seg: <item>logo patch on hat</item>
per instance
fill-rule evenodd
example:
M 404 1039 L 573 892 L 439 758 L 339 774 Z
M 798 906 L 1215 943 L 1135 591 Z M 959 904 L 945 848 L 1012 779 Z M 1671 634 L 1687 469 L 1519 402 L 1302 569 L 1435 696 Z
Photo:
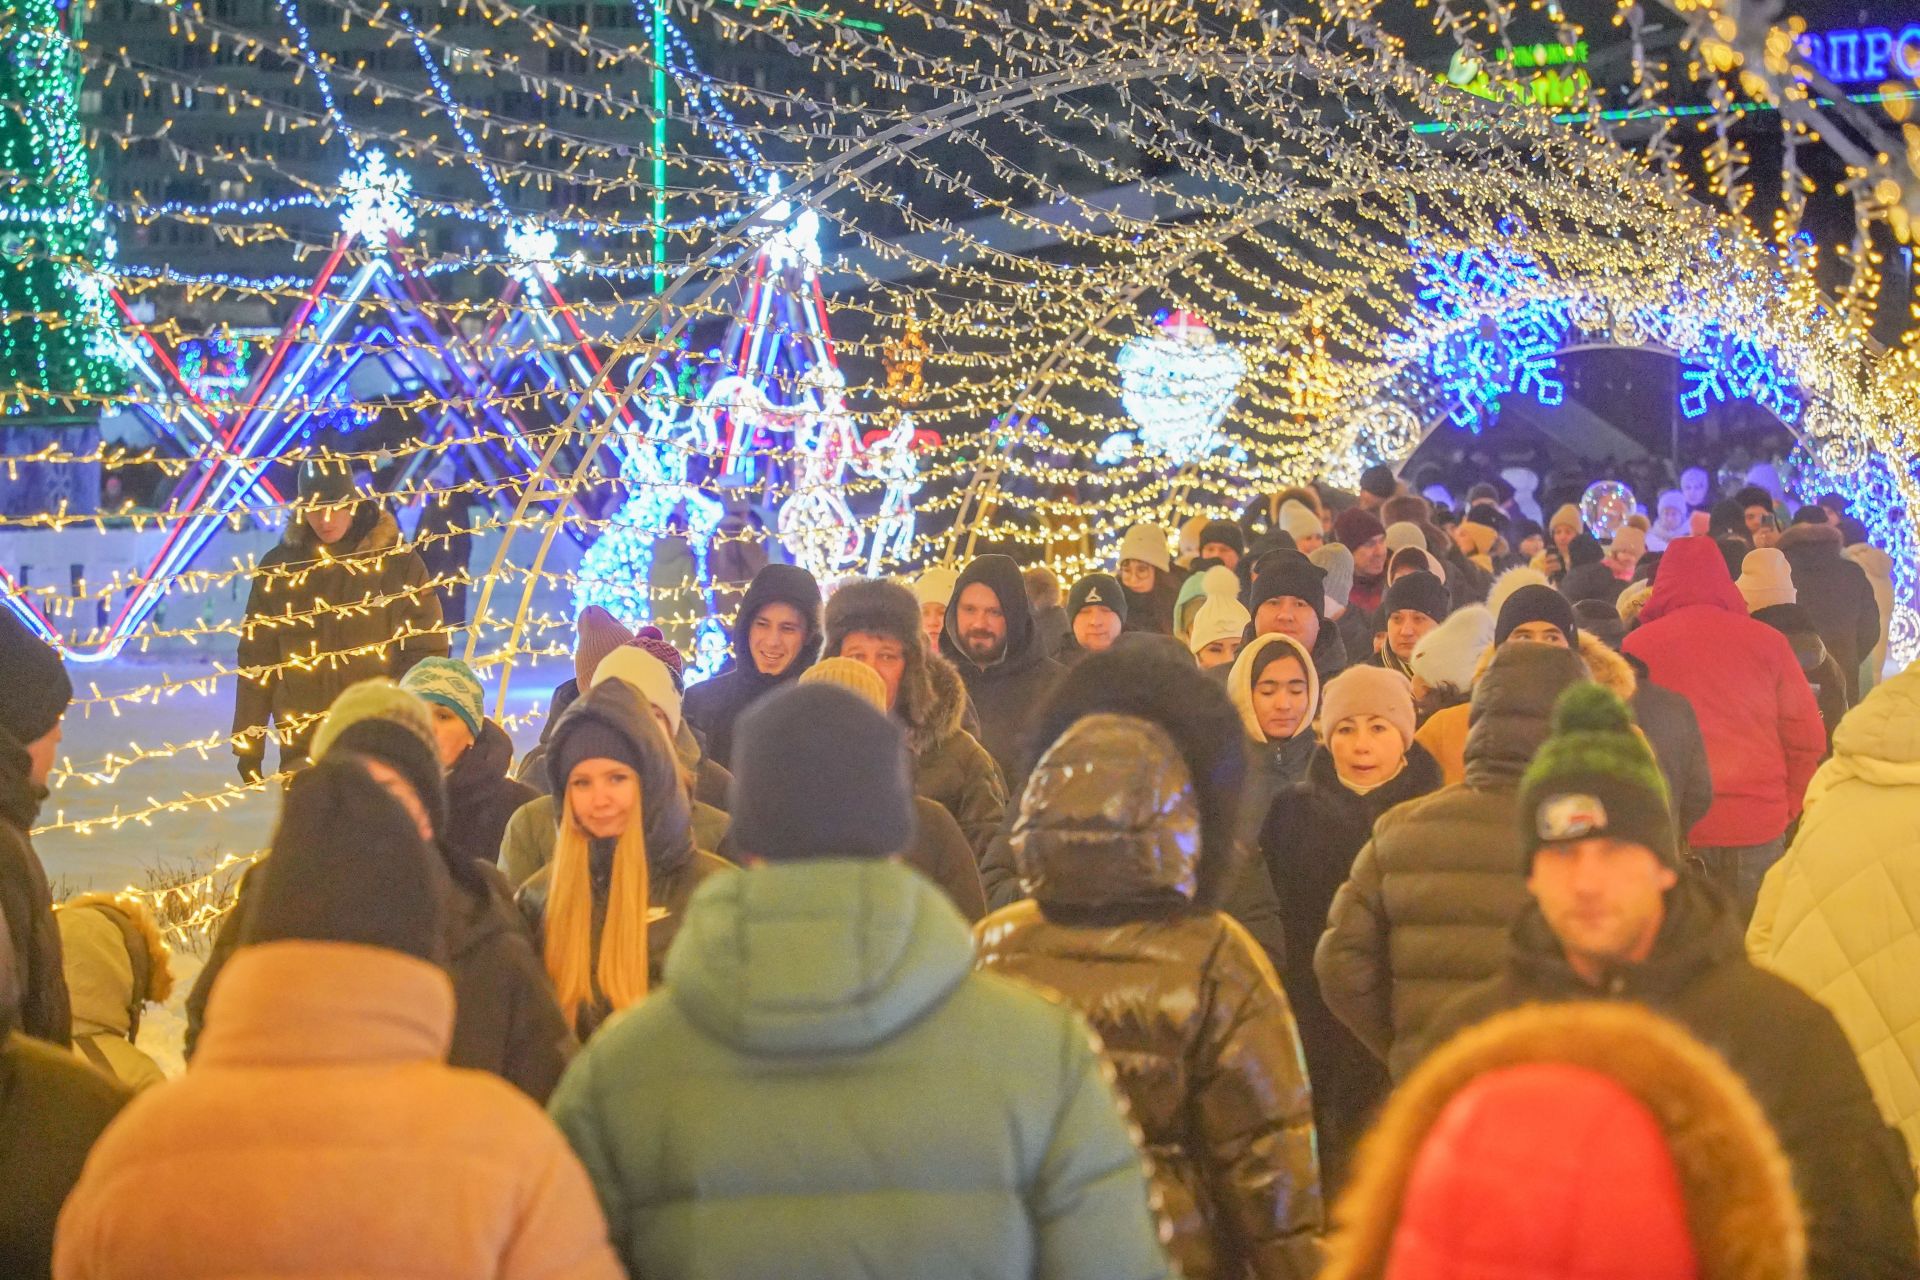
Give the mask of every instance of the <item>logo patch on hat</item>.
M 1605 832 L 1608 826 L 1608 816 L 1605 806 L 1598 797 L 1586 794 L 1563 794 L 1550 797 L 1540 803 L 1536 816 L 1536 828 L 1539 839 L 1548 842 L 1576 840 Z
M 1090 588 L 1085 600 L 1084 604 L 1105 604 L 1104 599 L 1100 592 L 1097 585 Z

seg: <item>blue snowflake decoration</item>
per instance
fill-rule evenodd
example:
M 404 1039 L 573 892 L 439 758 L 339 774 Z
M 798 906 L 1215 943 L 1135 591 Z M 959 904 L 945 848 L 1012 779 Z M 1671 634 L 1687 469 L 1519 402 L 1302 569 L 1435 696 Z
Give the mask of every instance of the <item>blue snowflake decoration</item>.
M 1713 405 L 1747 400 L 1769 411 L 1790 427 L 1798 423 L 1805 401 L 1769 351 L 1715 323 L 1706 326 L 1699 344 L 1682 354 L 1680 406 L 1689 420 L 1703 416 Z

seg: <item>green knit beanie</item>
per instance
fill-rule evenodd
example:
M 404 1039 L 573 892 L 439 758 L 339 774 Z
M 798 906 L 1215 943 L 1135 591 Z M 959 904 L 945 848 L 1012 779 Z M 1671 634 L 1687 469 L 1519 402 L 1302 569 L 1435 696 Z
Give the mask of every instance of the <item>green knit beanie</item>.
M 1527 868 L 1540 847 L 1597 836 L 1632 842 L 1650 849 L 1666 865 L 1679 868 L 1679 853 L 1667 784 L 1649 747 L 1636 728 L 1629 708 L 1617 696 L 1597 684 L 1584 682 L 1565 689 L 1555 704 L 1552 735 L 1541 746 L 1520 782 L 1517 814 Z
M 350 725 L 367 720 L 383 720 L 393 722 L 418 737 L 437 758 L 437 741 L 428 704 L 413 692 L 383 678 L 373 678 L 351 685 L 339 694 L 318 726 L 310 742 L 309 756 L 316 760 L 324 757 L 339 735 Z

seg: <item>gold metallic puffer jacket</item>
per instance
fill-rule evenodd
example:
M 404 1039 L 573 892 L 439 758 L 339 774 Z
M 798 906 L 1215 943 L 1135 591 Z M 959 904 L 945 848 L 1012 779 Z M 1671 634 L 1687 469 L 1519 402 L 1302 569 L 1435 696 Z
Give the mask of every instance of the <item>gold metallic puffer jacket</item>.
M 1317 1271 L 1323 1212 L 1309 1092 L 1293 1018 L 1269 962 L 1241 925 L 1195 901 L 1201 859 L 1228 854 L 1201 848 L 1201 822 L 1187 765 L 1164 730 L 1142 719 L 1101 713 L 1079 720 L 1043 757 L 1031 777 L 1011 837 L 1029 899 L 992 914 L 976 927 L 980 965 L 1054 992 L 1080 1010 L 1098 1033 L 1144 1140 L 1161 1212 L 1171 1228 L 1170 1249 L 1186 1280 L 1307 1278 Z

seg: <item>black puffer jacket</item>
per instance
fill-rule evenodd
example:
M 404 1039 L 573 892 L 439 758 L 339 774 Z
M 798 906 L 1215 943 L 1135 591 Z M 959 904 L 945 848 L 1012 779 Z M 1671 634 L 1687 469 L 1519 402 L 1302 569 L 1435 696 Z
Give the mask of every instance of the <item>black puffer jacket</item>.
M 558 774 L 568 735 L 589 724 L 622 737 L 639 766 L 650 909 L 648 923 L 649 983 L 656 986 L 661 979 L 666 955 L 695 889 L 706 877 L 733 869 L 730 863 L 694 848 L 690 805 L 673 750 L 652 715 L 642 710 L 639 696 L 621 680 L 607 680 L 574 703 L 556 725 L 549 744 L 549 788 L 555 798 L 565 795 L 565 779 Z M 593 896 L 591 944 L 596 963 L 611 885 L 615 841 L 596 839 L 589 841 L 589 873 Z M 544 921 L 553 868 L 549 862 L 519 888 L 515 899 L 532 933 L 535 955 L 542 954 Z M 596 989 L 595 1000 L 580 1010 L 575 1028 L 583 1042 L 613 1010 Z M 565 821 L 565 806 L 555 801 L 555 822 Z
M 1305 1280 L 1316 1272 L 1322 1210 L 1310 1101 L 1292 1018 L 1259 946 L 1216 905 L 1237 868 L 1234 847 L 1206 844 L 1202 825 L 1231 835 L 1231 811 L 1204 825 L 1193 779 L 1172 738 L 1158 726 L 1132 716 L 1098 714 L 1078 720 L 1038 763 L 1014 828 L 1017 857 L 1036 898 L 996 913 L 978 926 L 979 964 L 1062 996 L 1085 1016 L 1098 1033 L 1144 1140 L 1161 1209 L 1172 1227 L 1171 1252 L 1187 1280 L 1221 1277 Z
M 48 880 L 28 836 L 46 793 L 28 781 L 30 762 L 26 749 L 6 728 L 0 728 L 0 907 L 10 940 L 12 986 L 18 998 L 16 1026 L 24 1034 L 65 1047 L 71 1043 L 71 1016 L 69 996 L 63 969 L 60 936 L 54 920 Z
M 1464 780 L 1384 814 L 1336 895 L 1313 964 L 1328 1008 L 1388 1067 L 1396 1080 L 1403 1078 L 1419 1033 L 1444 1001 L 1499 970 L 1509 927 L 1527 900 L 1520 836 L 1514 815 L 1518 782 L 1549 731 L 1552 706 L 1560 691 L 1586 677 L 1586 668 L 1571 651 L 1546 644 L 1501 645 L 1474 689 Z
M 961 573 L 952 596 L 940 642 L 941 653 L 953 664 L 965 685 L 981 725 L 980 741 L 999 766 L 1010 798 L 1019 796 L 1030 752 L 1029 731 L 1039 709 L 1065 673 L 1060 664 L 1047 657 L 1035 631 L 1019 565 L 1008 556 L 991 554 L 978 557 Z M 1006 646 L 1001 660 L 982 668 L 966 656 L 958 629 L 960 596 L 975 583 L 987 586 L 997 597 L 1006 622 Z
M 1879 643 L 1881 623 L 1878 601 L 1864 569 L 1843 554 L 1843 536 L 1836 527 L 1823 525 L 1796 525 L 1783 532 L 1778 547 L 1789 563 L 1799 605 L 1809 614 L 1844 681 L 1847 707 L 1860 701 L 1859 675 L 1863 661 Z
M 707 756 L 724 768 L 730 768 L 733 726 L 741 712 L 759 698 L 797 677 L 816 662 L 821 646 L 821 596 L 818 584 L 808 571 L 788 564 L 770 564 L 759 570 L 748 587 L 732 628 L 733 664 L 729 670 L 686 690 L 683 701 L 683 717 L 703 736 Z M 768 605 L 782 602 L 798 610 L 808 627 L 796 658 L 779 675 L 769 676 L 760 673 L 750 652 L 749 637 L 754 619 Z
M 492 865 L 497 860 L 507 824 L 516 810 L 539 795 L 535 788 L 506 776 L 512 760 L 512 744 L 500 726 L 491 720 L 484 720 L 480 736 L 460 757 L 446 776 L 448 826 L 442 842 L 452 854 Z
M 1729 903 L 1705 882 L 1690 876 L 1667 894 L 1667 915 L 1646 962 L 1616 973 L 1604 993 L 1574 974 L 1555 935 L 1531 902 L 1511 931 L 1510 946 L 1497 975 L 1457 997 L 1435 1014 L 1413 1057 L 1497 1013 L 1531 1002 L 1611 998 L 1636 1001 L 1671 1019 L 1722 1056 L 1747 1085 L 1778 1136 L 1807 1216 L 1808 1280 L 1903 1280 L 1920 1274 L 1920 1253 L 1911 1206 L 1916 1190 L 1914 1173 L 1901 1136 L 1884 1123 L 1850 1045 L 1832 1012 L 1794 984 L 1747 961 L 1739 924 Z

